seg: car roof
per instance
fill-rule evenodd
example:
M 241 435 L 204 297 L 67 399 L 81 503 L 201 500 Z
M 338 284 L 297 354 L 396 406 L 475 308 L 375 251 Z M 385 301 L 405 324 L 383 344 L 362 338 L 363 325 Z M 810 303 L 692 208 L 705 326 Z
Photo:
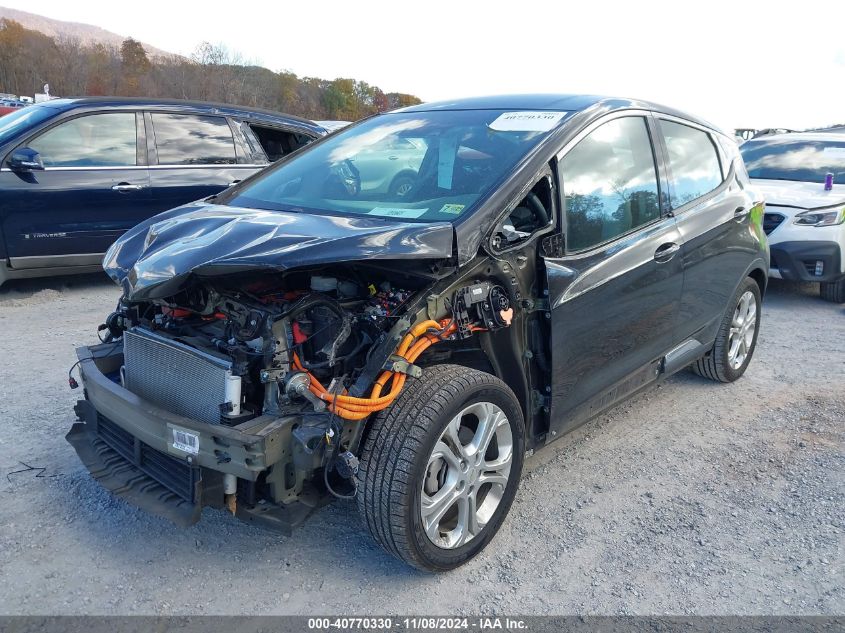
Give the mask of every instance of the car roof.
M 243 117 L 258 120 L 273 122 L 285 123 L 308 128 L 319 134 L 325 134 L 326 130 L 315 122 L 301 117 L 271 110 L 221 103 L 173 99 L 164 99 L 140 97 L 105 97 L 75 97 L 56 99 L 42 102 L 36 105 L 64 111 L 80 108 L 99 107 L 134 107 L 157 108 L 176 108 L 197 113 L 212 113 Z
M 822 141 L 841 142 L 845 141 L 845 134 L 841 131 L 820 131 L 816 132 L 795 132 L 764 135 L 750 139 L 746 143 L 757 142 L 804 141 Z
M 406 112 L 441 110 L 465 110 L 508 109 L 566 111 L 579 111 L 596 104 L 605 98 L 600 96 L 590 95 L 558 94 L 519 94 L 514 95 L 482 96 L 435 102 L 425 103 L 404 108 L 399 111 Z
M 709 128 L 720 133 L 725 134 L 720 128 L 704 120 L 673 108 L 638 99 L 612 97 L 584 94 L 519 94 L 515 95 L 482 96 L 427 103 L 406 107 L 392 112 L 415 112 L 461 110 L 537 110 L 578 112 L 592 108 L 600 108 L 606 112 L 635 108 L 660 112 L 686 119 Z

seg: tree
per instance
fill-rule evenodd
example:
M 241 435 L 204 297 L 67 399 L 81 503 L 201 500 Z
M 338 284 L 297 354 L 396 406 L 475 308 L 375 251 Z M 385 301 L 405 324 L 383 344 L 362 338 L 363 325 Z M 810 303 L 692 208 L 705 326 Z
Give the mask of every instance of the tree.
M 123 41 L 120 51 L 121 60 L 122 82 L 122 88 L 123 94 L 131 96 L 136 96 L 142 93 L 142 80 L 151 71 L 151 63 L 147 57 L 146 52 L 141 43 L 130 37 Z
M 222 44 L 202 42 L 189 58 L 178 56 L 149 58 L 141 43 L 129 36 L 118 49 L 101 44 L 87 45 L 74 38 L 52 38 L 7 19 L 0 19 L 0 92 L 31 95 L 42 90 L 43 83 L 49 83 L 53 94 L 59 96 L 94 95 L 137 95 L 218 101 L 267 108 L 315 119 L 331 118 L 353 120 L 375 113 L 421 102 L 416 97 L 402 93 L 385 93 L 377 87 L 353 78 L 338 78 L 331 81 L 313 77 L 300 77 L 288 70 L 275 72 L 248 61 Z
M 145 74 L 151 70 L 151 64 L 144 49 L 142 44 L 130 37 L 124 40 L 120 49 L 122 69 L 126 74 L 139 75 Z

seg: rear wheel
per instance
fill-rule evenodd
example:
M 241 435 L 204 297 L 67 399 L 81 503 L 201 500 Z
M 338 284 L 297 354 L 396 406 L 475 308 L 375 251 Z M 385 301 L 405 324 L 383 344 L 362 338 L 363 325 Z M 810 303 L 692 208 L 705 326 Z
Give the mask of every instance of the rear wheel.
M 455 568 L 477 555 L 489 542 L 501 526 L 514 498 L 522 468 L 524 452 L 524 424 L 520 406 L 512 391 L 501 380 L 487 373 L 455 365 L 438 365 L 425 370 L 422 377 L 406 386 L 392 407 L 378 414 L 372 422 L 361 457 L 358 503 L 365 522 L 375 540 L 390 553 L 417 568 L 429 571 L 443 571 Z
M 820 283 L 820 295 L 824 300 L 837 303 L 841 303 L 845 302 L 845 277 L 835 282 L 826 282 Z
M 710 379 L 722 382 L 733 382 L 743 375 L 753 355 L 758 335 L 760 322 L 761 296 L 759 287 L 753 279 L 746 278 L 734 295 L 722 320 L 714 345 L 707 354 L 692 365 L 693 372 Z

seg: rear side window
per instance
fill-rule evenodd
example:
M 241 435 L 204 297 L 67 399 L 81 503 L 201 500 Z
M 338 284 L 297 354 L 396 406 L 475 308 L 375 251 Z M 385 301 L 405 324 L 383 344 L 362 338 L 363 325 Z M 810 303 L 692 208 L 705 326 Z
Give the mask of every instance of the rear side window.
M 613 120 L 595 129 L 566 154 L 560 164 L 566 203 L 566 216 L 567 220 L 566 243 L 568 252 L 583 250 L 615 238 L 659 218 L 658 185 L 654 156 L 645 120 L 641 117 L 626 117 Z
M 670 198 L 672 209 L 677 208 L 706 194 L 718 187 L 723 180 L 722 173 L 716 148 L 710 135 L 704 131 L 685 125 L 664 120 L 658 120 L 667 147 L 670 172 Z
M 250 128 L 259 141 L 268 159 L 273 162 L 293 152 L 302 147 L 312 140 L 312 139 L 304 135 L 277 128 L 249 125 Z
M 159 165 L 204 165 L 233 164 L 237 163 L 233 136 L 227 120 L 223 117 L 158 113 L 152 114 Z
M 94 114 L 78 117 L 57 125 L 31 141 L 28 146 L 39 153 L 43 162 L 46 167 L 99 167 L 132 166 L 137 165 L 135 112 L 118 112 Z

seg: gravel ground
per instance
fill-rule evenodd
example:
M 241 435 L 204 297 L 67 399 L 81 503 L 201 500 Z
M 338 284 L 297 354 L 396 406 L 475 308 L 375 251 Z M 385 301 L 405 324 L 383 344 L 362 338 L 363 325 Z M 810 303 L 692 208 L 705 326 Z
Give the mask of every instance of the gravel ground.
M 374 546 L 349 502 L 323 509 L 290 539 L 247 526 L 221 512 L 206 510 L 200 524 L 183 530 L 117 500 L 94 483 L 64 439 L 78 393 L 67 389 L 66 372 L 74 359 L 74 346 L 95 341 L 94 328 L 115 305 L 118 292 L 98 275 L 45 281 L 13 282 L 0 289 L 0 325 L 5 360 L 0 385 L 0 614 L 261 614 L 362 613 L 469 614 L 481 612 L 532 614 L 845 614 L 843 549 L 845 526 L 845 458 L 842 453 L 845 404 L 845 310 L 820 300 L 814 287 L 773 282 L 763 308 L 763 324 L 757 353 L 745 377 L 733 385 L 716 385 L 685 372 L 577 430 L 532 457 L 509 518 L 485 554 L 458 570 L 437 577 L 412 571 Z

